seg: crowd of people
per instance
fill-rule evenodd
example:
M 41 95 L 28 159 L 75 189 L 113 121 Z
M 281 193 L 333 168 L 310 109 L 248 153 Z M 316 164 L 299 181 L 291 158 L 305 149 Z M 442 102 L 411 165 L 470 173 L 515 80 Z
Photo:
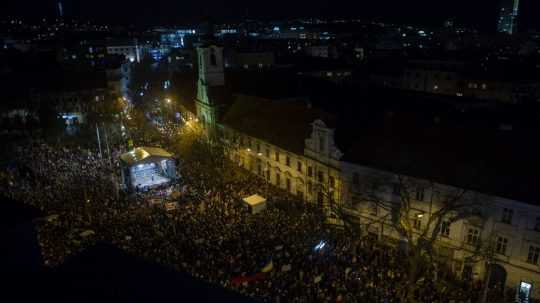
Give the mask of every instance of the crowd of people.
M 238 168 L 229 172 L 233 177 L 218 183 L 211 181 L 200 160 L 181 159 L 178 168 L 181 179 L 176 187 L 181 194 L 175 199 L 179 206 L 173 211 L 148 203 L 149 194 L 126 194 L 118 189 L 118 161 L 120 151 L 113 151 L 113 157 L 101 158 L 95 151 L 52 147 L 40 141 L 22 146 L 14 165 L 2 173 L 2 183 L 9 198 L 31 204 L 43 210 L 47 215 L 39 225 L 39 239 L 45 263 L 50 266 L 61 264 L 66 257 L 82 250 L 98 241 L 107 241 L 133 254 L 189 273 L 193 276 L 265 302 L 401 302 L 410 290 L 403 282 L 407 275 L 404 252 L 368 238 L 353 239 L 344 231 L 336 230 L 324 225 L 323 215 L 318 209 L 297 200 L 281 190 L 266 186 L 263 179 L 255 178 Z M 428 279 L 421 282 L 422 286 L 409 295 L 421 302 L 476 302 L 481 291 L 481 285 L 446 283 L 441 279 Z M 270 204 L 264 212 L 252 215 L 241 203 L 243 197 L 259 192 L 264 187 Z

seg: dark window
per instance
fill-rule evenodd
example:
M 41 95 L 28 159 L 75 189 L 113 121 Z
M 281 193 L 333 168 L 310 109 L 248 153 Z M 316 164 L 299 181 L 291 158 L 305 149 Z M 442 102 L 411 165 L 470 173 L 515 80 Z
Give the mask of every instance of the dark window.
M 290 167 L 290 156 L 288 155 L 286 155 L 286 165 Z
M 319 148 L 321 153 L 324 153 L 325 151 L 325 138 L 321 135 L 319 135 Z
M 266 157 L 269 158 L 270 158 L 270 149 L 268 148 L 266 148 Z
M 280 176 L 279 172 L 276 172 L 276 186 L 279 187 L 280 187 Z
M 512 209 L 504 208 L 503 211 L 501 221 L 504 223 L 508 224 L 512 224 L 513 211 Z
M 211 65 L 213 66 L 217 66 L 217 62 L 215 52 L 212 48 L 210 57 Z
M 308 176 L 310 177 L 314 176 L 313 175 L 312 167 L 310 165 L 308 168 Z
M 467 240 L 467 244 L 474 245 L 476 245 L 478 241 L 479 237 L 479 231 L 478 229 L 470 228 L 468 229 Z
M 504 237 L 499 236 L 497 239 L 496 248 L 496 252 L 505 256 L 507 247 L 508 241 L 508 239 Z
M 291 190 L 291 181 L 288 177 L 286 180 L 286 188 L 289 193 Z
M 422 220 L 421 217 L 418 216 L 413 219 L 413 228 L 418 230 L 421 229 L 422 224 Z
M 443 221 L 441 225 L 441 234 L 442 236 L 449 237 L 450 233 L 450 222 L 448 221 Z
M 400 185 L 399 183 L 395 183 L 393 184 L 392 193 L 395 195 L 400 195 Z
M 275 153 L 275 161 L 279 162 L 279 153 L 277 150 Z
M 322 183 L 323 181 L 324 183 L 324 173 L 321 171 L 319 171 L 318 174 L 318 181 Z
M 370 203 L 369 208 L 370 215 L 375 216 L 377 216 L 378 212 L 378 207 L 377 203 L 373 202 L 375 203 Z
M 359 174 L 357 173 L 353 173 L 353 181 L 352 181 L 354 185 L 359 185 L 360 181 L 359 180 Z
M 298 161 L 297 162 L 297 170 L 298 172 L 302 172 L 302 162 Z
M 333 176 L 329 176 L 329 178 L 330 188 L 334 188 L 335 186 L 335 178 Z
M 424 201 L 424 198 L 425 194 L 424 189 L 420 188 L 418 190 L 417 188 L 416 195 L 416 200 L 419 201 Z
M 538 260 L 540 255 L 540 247 L 534 246 L 530 245 L 532 246 L 529 246 L 529 250 L 528 255 L 527 262 L 533 264 L 538 264 Z
M 540 231 L 540 217 L 536 217 L 535 226 L 534 225 L 534 230 L 539 231 Z

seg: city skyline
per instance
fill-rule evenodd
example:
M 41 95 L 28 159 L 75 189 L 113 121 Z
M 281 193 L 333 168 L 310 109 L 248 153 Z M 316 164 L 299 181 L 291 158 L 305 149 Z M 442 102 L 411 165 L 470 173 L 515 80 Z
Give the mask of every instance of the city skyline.
M 112 3 L 103 1 L 67 1 L 62 2 L 63 13 L 66 18 L 92 19 L 101 22 L 117 24 L 152 25 L 167 25 L 196 22 L 208 17 L 219 19 L 218 21 L 236 21 L 248 18 L 279 19 L 306 17 L 339 18 L 363 18 L 381 21 L 440 26 L 448 18 L 456 19 L 456 23 L 474 27 L 487 31 L 495 31 L 498 23 L 499 2 L 483 0 L 472 3 L 462 0 L 445 3 L 435 3 L 423 0 L 407 3 L 401 1 L 387 0 L 372 2 L 363 1 L 352 3 L 345 1 L 332 2 L 328 1 L 307 1 L 303 0 L 292 2 L 277 0 L 268 5 L 258 6 L 246 1 L 232 1 L 211 0 L 203 3 L 177 2 L 166 0 L 159 0 L 150 2 L 118 0 Z M 33 18 L 50 18 L 58 16 L 58 0 L 30 1 L 32 9 L 28 9 L 28 3 L 2 3 L 2 17 L 15 16 Z M 538 10 L 539 4 L 534 1 L 520 1 L 519 29 L 524 31 L 539 29 L 540 25 L 533 13 Z

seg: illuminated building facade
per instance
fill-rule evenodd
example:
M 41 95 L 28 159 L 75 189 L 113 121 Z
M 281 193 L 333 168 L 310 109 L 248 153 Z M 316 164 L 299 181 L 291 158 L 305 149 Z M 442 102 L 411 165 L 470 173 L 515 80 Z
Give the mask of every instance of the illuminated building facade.
M 220 120 L 214 114 L 219 103 L 211 92 L 213 88 L 224 86 L 220 47 L 210 46 L 198 48 L 199 79 L 198 94 L 196 101 L 197 114 L 206 127 L 216 127 L 218 137 L 233 162 L 266 181 L 267 186 L 277 187 L 300 199 L 317 205 L 331 216 L 335 210 L 340 208 L 357 223 L 363 233 L 390 243 L 398 243 L 403 240 L 393 225 L 400 212 L 393 207 L 386 208 L 366 200 L 359 194 L 368 187 L 374 190 L 374 195 L 399 206 L 400 196 L 399 183 L 403 176 L 415 184 L 432 184 L 428 187 L 414 186 L 410 208 L 417 212 L 413 232 L 417 236 L 420 230 L 436 217 L 436 213 L 443 208 L 445 195 L 461 191 L 459 187 L 471 186 L 465 192 L 478 206 L 477 214 L 442 224 L 440 233 L 434 244 L 436 256 L 444 259 L 452 271 L 465 279 L 482 280 L 488 272 L 491 283 L 517 289 L 523 298 L 540 299 L 540 268 L 540 207 L 535 197 L 530 197 L 520 190 L 530 188 L 522 185 L 514 191 L 508 188 L 495 188 L 463 178 L 471 177 L 467 166 L 460 168 L 454 163 L 441 163 L 451 158 L 440 158 L 434 149 L 432 161 L 428 159 L 429 147 L 421 145 L 415 161 L 403 141 L 388 145 L 389 139 L 371 135 L 371 130 L 361 137 L 356 138 L 350 124 L 342 123 L 330 114 L 299 102 L 286 102 L 245 95 L 236 94 Z M 486 262 L 471 262 L 471 257 L 476 253 L 480 243 L 490 242 L 495 249 L 489 271 Z M 401 165 L 397 155 L 403 147 L 414 166 Z M 459 179 L 447 178 L 442 171 L 450 173 L 449 178 L 459 173 Z M 266 195 L 268 188 L 260 188 L 258 194 Z M 433 174 L 429 172 L 433 165 L 437 166 Z M 421 168 L 423 162 L 429 164 Z
M 511 35 L 517 31 L 517 23 L 519 8 L 519 0 L 502 0 L 500 4 L 499 11 L 499 16 L 497 28 L 498 32 L 506 33 Z

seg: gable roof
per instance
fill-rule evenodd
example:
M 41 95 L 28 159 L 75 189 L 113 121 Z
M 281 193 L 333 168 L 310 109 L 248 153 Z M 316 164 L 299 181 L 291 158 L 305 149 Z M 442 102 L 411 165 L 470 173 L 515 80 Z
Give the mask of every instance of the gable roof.
M 225 114 L 222 121 L 223 124 L 250 136 L 261 139 L 286 150 L 299 154 L 303 154 L 304 150 L 304 143 L 311 133 L 311 123 L 318 119 L 322 120 L 328 125 L 334 122 L 333 116 L 320 110 L 313 108 L 309 108 L 304 104 L 292 101 L 278 101 L 245 95 L 237 95 L 233 104 Z

